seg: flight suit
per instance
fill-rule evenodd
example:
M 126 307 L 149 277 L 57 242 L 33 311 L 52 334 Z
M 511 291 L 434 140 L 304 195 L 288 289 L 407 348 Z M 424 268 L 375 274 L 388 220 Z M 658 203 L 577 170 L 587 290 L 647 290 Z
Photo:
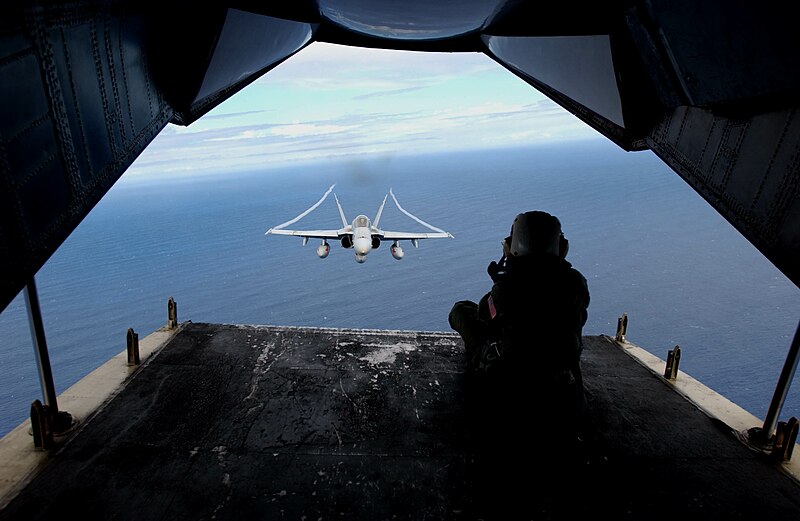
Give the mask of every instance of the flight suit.
M 575 487 L 586 467 L 587 439 L 591 439 L 591 428 L 584 412 L 583 382 L 580 365 L 583 326 L 586 322 L 590 298 L 586 279 L 562 257 L 547 252 L 507 258 L 504 274 L 493 277 L 494 285 L 477 303 L 462 300 L 454 305 L 449 316 L 450 325 L 464 340 L 467 362 L 465 393 L 467 440 L 472 457 L 468 466 L 477 511 L 491 519 L 518 519 L 523 511 L 535 516 L 539 504 L 556 504 L 575 500 Z
M 507 273 L 496 281 L 489 292 L 477 304 L 467 301 L 456 302 L 449 316 L 450 326 L 460 333 L 465 343 L 468 370 L 476 375 L 487 399 L 510 414 L 530 408 L 537 414 L 548 418 L 547 424 L 555 429 L 577 429 L 583 410 L 583 385 L 580 363 L 582 348 L 582 329 L 586 322 L 590 297 L 586 278 L 563 258 L 550 254 L 534 254 L 509 260 Z

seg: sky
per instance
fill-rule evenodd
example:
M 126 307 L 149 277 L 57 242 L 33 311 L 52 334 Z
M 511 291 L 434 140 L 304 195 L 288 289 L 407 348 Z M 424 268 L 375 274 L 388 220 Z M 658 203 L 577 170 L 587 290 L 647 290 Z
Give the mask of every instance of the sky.
M 128 170 L 126 177 L 246 170 L 364 155 L 380 155 L 523 146 L 540 143 L 600 137 L 598 133 L 482 53 L 430 53 L 356 48 L 315 42 L 275 68 L 189 126 L 168 125 Z

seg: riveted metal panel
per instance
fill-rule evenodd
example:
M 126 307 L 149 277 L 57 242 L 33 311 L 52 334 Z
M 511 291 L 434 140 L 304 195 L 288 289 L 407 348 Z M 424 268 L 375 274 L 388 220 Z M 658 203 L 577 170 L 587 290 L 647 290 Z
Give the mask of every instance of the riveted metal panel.
M 666 115 L 647 140 L 651 148 L 786 275 L 794 283 L 800 285 L 800 123 L 796 108 L 768 112 L 747 117 L 722 115 L 698 108 L 681 107 Z
M 145 61 L 147 42 L 147 12 L 127 10 L 124 3 L 77 2 L 40 8 L 32 6 L 5 9 L 0 24 L 0 140 L 0 270 L 4 275 L 0 282 L 0 310 L 5 307 L 75 228 L 144 148 L 168 122 L 173 112 L 156 90 Z

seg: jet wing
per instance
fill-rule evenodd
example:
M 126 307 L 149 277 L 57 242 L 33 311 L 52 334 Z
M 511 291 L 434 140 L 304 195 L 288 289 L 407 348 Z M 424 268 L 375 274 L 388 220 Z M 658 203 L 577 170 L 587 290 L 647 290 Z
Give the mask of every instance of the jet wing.
M 349 226 L 338 230 L 295 230 L 277 229 L 273 228 L 268 230 L 266 234 L 280 235 L 295 236 L 307 238 L 330 239 L 338 239 L 345 235 L 352 234 L 352 231 Z
M 415 216 L 403 208 L 399 203 L 391 187 L 389 193 L 398 209 L 406 215 L 429 229 L 433 230 L 433 232 L 418 233 L 404 232 L 384 231 L 377 228 L 377 223 L 380 218 L 386 199 L 385 197 L 379 209 L 376 217 L 376 221 L 372 229 L 373 235 L 377 235 L 379 238 L 387 240 L 413 240 L 416 247 L 416 241 L 420 239 L 447 238 L 454 238 L 452 234 L 441 229 L 433 226 Z
M 306 240 L 310 238 L 329 239 L 337 239 L 348 234 L 352 234 L 352 226 L 346 224 L 343 212 L 337 198 L 337 203 L 343 224 L 343 228 L 336 230 L 289 230 L 284 228 L 295 223 L 310 213 L 322 204 L 333 189 L 335 185 L 331 185 L 319 200 L 309 208 L 293 219 L 270 229 L 265 232 L 265 235 L 273 234 L 274 235 L 281 235 L 302 237 Z
M 445 238 L 454 238 L 449 232 L 425 232 L 421 233 L 417 232 L 400 232 L 376 230 L 372 233 L 380 238 L 387 240 L 415 240 L 422 239 Z

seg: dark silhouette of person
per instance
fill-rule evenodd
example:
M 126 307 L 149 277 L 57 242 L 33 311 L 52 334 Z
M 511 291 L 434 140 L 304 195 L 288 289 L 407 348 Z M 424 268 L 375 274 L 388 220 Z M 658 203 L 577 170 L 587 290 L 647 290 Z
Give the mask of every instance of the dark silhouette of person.
M 449 313 L 449 325 L 462 336 L 466 350 L 468 414 L 473 440 L 478 449 L 479 473 L 482 480 L 477 493 L 486 496 L 507 495 L 504 507 L 520 506 L 517 500 L 534 498 L 525 480 L 501 478 L 515 475 L 546 474 L 549 478 L 570 468 L 564 464 L 579 448 L 584 412 L 584 393 L 580 362 L 582 350 L 582 329 L 586 322 L 590 298 L 586 278 L 566 260 L 569 244 L 562 232 L 560 221 L 553 215 L 539 210 L 516 215 L 509 236 L 503 242 L 503 255 L 499 262 L 490 263 L 487 270 L 493 281 L 492 289 L 476 303 L 468 300 L 456 302 Z M 537 485 L 543 502 L 553 498 Z M 551 479 L 554 488 L 564 480 Z

